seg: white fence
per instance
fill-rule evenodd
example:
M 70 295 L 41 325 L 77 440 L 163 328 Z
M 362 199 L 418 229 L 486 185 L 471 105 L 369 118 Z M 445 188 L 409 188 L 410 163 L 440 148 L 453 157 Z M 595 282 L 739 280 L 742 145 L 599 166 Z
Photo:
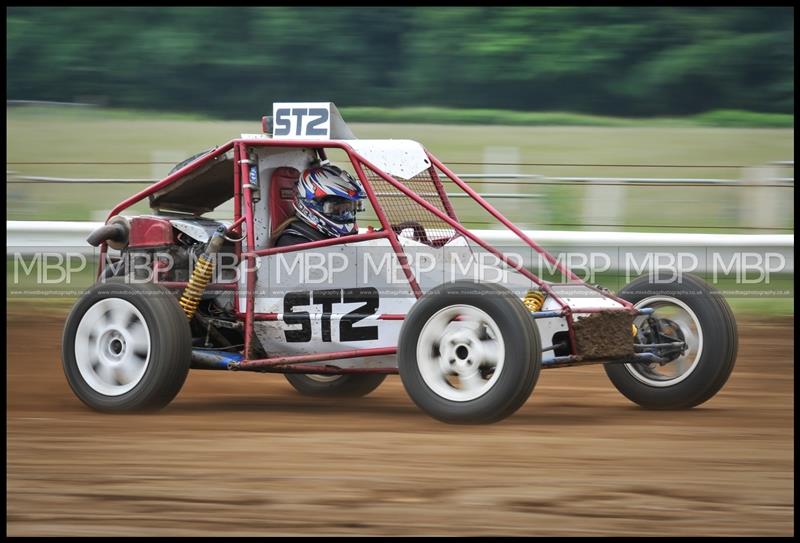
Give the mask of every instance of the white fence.
M 692 253 L 701 255 L 697 271 L 707 271 L 710 258 L 701 258 L 707 251 L 714 251 L 722 261 L 729 262 L 738 253 L 766 256 L 771 255 L 783 262 L 781 273 L 793 273 L 794 235 L 775 235 L 675 233 L 658 233 L 530 230 L 524 233 L 545 248 L 584 254 L 595 250 L 631 254 L 632 258 L 641 261 L 638 255 L 653 251 L 666 254 Z M 31 221 L 7 221 L 7 255 L 46 252 L 62 253 L 68 251 L 88 255 L 99 254 L 99 250 L 85 243 L 86 237 L 95 229 L 102 226 L 103 222 Z M 470 230 L 479 238 L 493 245 L 501 247 L 524 247 L 523 242 L 509 230 Z M 619 258 L 611 259 L 613 269 L 623 261 Z
M 736 223 L 745 229 L 766 230 L 789 230 L 794 212 L 793 199 L 794 179 L 788 172 L 794 169 L 794 161 L 788 160 L 742 169 L 738 178 L 728 179 L 697 177 L 664 178 L 654 177 L 545 176 L 537 174 L 524 174 L 517 171 L 519 165 L 509 164 L 506 168 L 487 161 L 484 173 L 467 173 L 458 175 L 464 180 L 478 185 L 479 192 L 484 198 L 497 201 L 505 207 L 504 212 L 525 211 L 533 210 L 545 217 L 547 213 L 547 205 L 539 205 L 534 201 L 543 199 L 544 194 L 519 190 L 519 185 L 535 185 L 540 191 L 549 185 L 583 186 L 584 195 L 576 201 L 575 219 L 589 231 L 624 225 L 627 205 L 634 205 L 631 194 L 624 189 L 639 186 L 672 187 L 677 190 L 690 187 L 728 187 L 737 189 L 736 194 L 728 193 L 726 205 L 737 209 Z M 159 181 L 167 172 L 154 169 L 154 178 L 82 178 L 24 175 L 7 168 L 7 185 L 28 184 L 97 184 L 101 185 L 120 184 L 144 185 Z M 470 198 L 465 193 L 447 193 L 453 199 Z M 104 217 L 108 210 L 99 209 L 91 218 Z M 499 190 L 486 191 L 486 185 L 506 186 Z M 172 161 L 155 161 L 150 164 L 161 166 Z M 561 226 L 544 220 L 540 223 L 556 227 Z M 516 151 L 507 156 L 511 158 L 518 156 Z M 231 211 L 222 206 L 221 211 Z M 507 155 L 499 155 L 494 158 L 502 158 Z

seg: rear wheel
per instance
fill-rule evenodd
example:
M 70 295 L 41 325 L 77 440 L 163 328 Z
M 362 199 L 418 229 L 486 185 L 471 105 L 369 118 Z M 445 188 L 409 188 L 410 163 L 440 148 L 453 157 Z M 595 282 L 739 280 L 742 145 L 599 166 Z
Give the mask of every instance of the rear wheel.
M 95 284 L 84 293 L 75 305 L 67 318 L 62 339 L 62 364 L 68 383 L 78 398 L 92 408 L 103 411 L 120 412 L 158 409 L 164 407 L 176 396 L 183 384 L 190 368 L 191 350 L 191 336 L 188 320 L 171 293 L 164 287 L 150 283 L 128 284 L 116 279 L 112 282 Z
M 398 349 L 399 372 L 407 393 L 416 404 L 434 418 L 451 423 L 490 423 L 508 417 L 523 405 L 530 395 L 538 378 L 541 365 L 541 348 L 538 330 L 521 300 L 509 290 L 498 285 L 459 281 L 437 287 L 418 300 L 405 319 L 400 334 Z
M 304 395 L 316 397 L 360 397 L 365 396 L 377 388 L 385 380 L 386 374 L 357 374 L 335 375 L 286 373 L 285 376 L 288 382 L 299 392 Z

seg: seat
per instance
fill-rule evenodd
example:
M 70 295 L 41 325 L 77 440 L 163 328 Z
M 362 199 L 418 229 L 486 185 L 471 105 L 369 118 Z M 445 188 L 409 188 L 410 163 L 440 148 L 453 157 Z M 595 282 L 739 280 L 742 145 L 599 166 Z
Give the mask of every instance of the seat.
M 295 186 L 300 176 L 300 172 L 297 169 L 289 167 L 280 167 L 275 169 L 271 177 L 268 196 L 270 224 L 270 234 L 269 238 L 271 241 L 276 233 L 276 228 L 283 224 L 287 220 L 295 217 L 295 212 L 293 206 Z

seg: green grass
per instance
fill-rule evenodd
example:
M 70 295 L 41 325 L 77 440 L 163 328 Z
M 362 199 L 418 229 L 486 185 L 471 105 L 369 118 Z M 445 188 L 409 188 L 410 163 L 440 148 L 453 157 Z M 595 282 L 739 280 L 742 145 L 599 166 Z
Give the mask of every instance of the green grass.
M 383 108 L 377 107 L 351 107 L 340 109 L 343 117 L 355 122 L 459 124 L 503 125 L 514 126 L 594 126 L 617 127 L 668 126 L 706 126 L 792 128 L 794 121 L 793 114 L 775 114 L 733 110 L 722 110 L 683 117 L 632 118 L 602 116 L 565 112 L 531 112 L 489 109 L 458 109 L 438 107 Z
M 794 128 L 794 119 L 792 114 L 785 114 L 763 113 L 735 110 L 718 110 L 696 115 L 691 119 L 699 125 L 729 127 L 757 127 L 790 128 Z
M 380 107 L 346 107 L 338 108 L 348 122 L 380 123 L 530 126 L 589 126 L 622 127 L 675 126 L 692 127 L 696 126 L 754 128 L 794 128 L 794 114 L 766 113 L 738 110 L 717 110 L 699 114 L 679 117 L 653 117 L 649 118 L 617 117 L 568 112 L 553 112 L 452 108 L 431 106 L 390 108 Z M 112 109 L 92 106 L 76 107 L 29 105 L 10 108 L 16 118 L 47 118 L 55 115 L 62 120 L 102 119 L 133 120 L 152 118 L 180 121 L 227 121 L 231 119 L 216 119 L 212 116 L 196 113 L 166 112 L 155 110 Z
M 520 166 L 482 166 L 462 163 L 503 162 L 577 164 L 657 164 L 754 166 L 777 160 L 793 160 L 794 130 L 783 128 L 758 129 L 663 126 L 484 126 L 429 124 L 350 123 L 356 135 L 362 138 L 415 138 L 458 173 L 528 173 L 549 176 L 740 178 L 750 176 L 743 168 L 655 168 Z M 9 162 L 168 162 L 164 164 L 55 165 L 9 164 L 6 168 L 22 175 L 85 178 L 161 178 L 174 164 L 199 150 L 222 144 L 244 132 L 260 132 L 260 121 L 220 121 L 154 116 L 88 108 L 8 108 L 7 149 Z M 628 224 L 637 231 L 664 231 L 663 225 L 675 225 L 679 231 L 691 232 L 699 225 L 705 231 L 734 232 L 736 227 L 754 218 L 747 208 L 753 194 L 732 188 L 600 187 L 593 191 L 581 185 L 544 186 L 507 182 L 474 184 L 481 192 L 535 194 L 537 199 L 493 201 L 513 221 L 525 227 L 551 229 L 584 229 L 586 224 Z M 103 212 L 147 185 L 56 185 L 8 184 L 7 217 L 13 220 L 87 220 L 104 216 Z M 780 208 L 768 227 L 793 228 L 793 188 L 775 189 Z M 460 203 L 464 222 L 486 220 L 464 203 Z M 621 209 L 617 214 L 611 212 L 618 203 Z M 145 203 L 136 210 L 148 211 Z M 597 230 L 615 229 L 601 225 Z
M 378 107 L 350 107 L 341 109 L 342 117 L 353 122 L 386 123 L 463 124 L 482 125 L 535 126 L 547 125 L 552 126 L 635 126 L 643 124 L 641 120 L 561 112 L 526 112 L 490 109 L 456 109 L 437 107 L 382 108 Z

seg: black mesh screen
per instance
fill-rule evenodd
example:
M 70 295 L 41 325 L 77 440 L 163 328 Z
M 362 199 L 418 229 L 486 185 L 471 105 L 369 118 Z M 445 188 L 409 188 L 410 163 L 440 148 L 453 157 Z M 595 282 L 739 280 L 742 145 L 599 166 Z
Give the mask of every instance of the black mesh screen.
M 368 168 L 364 166 L 364 172 L 371 185 L 376 193 L 378 200 L 393 228 L 398 232 L 408 228 L 412 229 L 414 238 L 429 245 L 440 246 L 459 234 L 444 221 L 404 194 L 397 188 Z M 429 169 L 422 173 L 407 180 L 394 178 L 399 182 L 437 209 L 457 221 L 443 188 L 439 191 Z

